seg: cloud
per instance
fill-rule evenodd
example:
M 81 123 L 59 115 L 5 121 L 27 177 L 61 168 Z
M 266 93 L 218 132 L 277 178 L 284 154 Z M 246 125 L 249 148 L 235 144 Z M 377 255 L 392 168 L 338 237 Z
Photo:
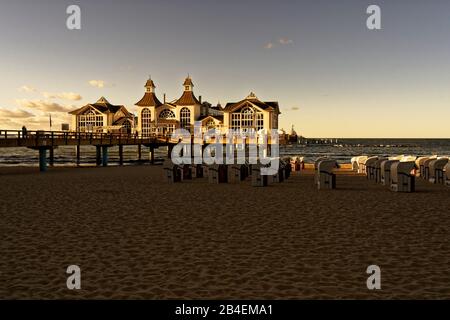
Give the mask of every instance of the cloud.
M 75 108 L 71 106 L 64 106 L 60 104 L 52 102 L 47 101 L 37 100 L 17 99 L 16 102 L 19 105 L 24 108 L 28 108 L 38 110 L 44 112 L 68 112 L 70 111 Z
M 279 41 L 279 43 L 282 45 L 286 45 L 293 44 L 293 40 L 286 38 L 282 37 L 284 38 L 280 38 Z
M 298 107 L 292 107 L 291 110 L 293 111 L 297 111 L 301 109 Z
M 31 86 L 27 85 L 22 85 L 24 86 L 21 86 L 18 90 L 22 92 L 33 93 L 37 91 L 37 89 Z
M 70 92 L 55 93 L 43 92 L 43 96 L 48 99 L 62 99 L 74 101 L 78 101 L 82 99 L 81 95 L 76 93 Z
M 264 48 L 267 49 L 272 49 L 274 46 L 275 45 L 271 42 L 267 42 L 269 43 L 265 44 Z
M 104 88 L 105 86 L 105 81 L 101 80 L 91 80 L 87 83 L 90 83 L 88 84 L 94 87 L 100 88 Z
M 2 118 L 6 118 L 5 120 L 12 118 L 30 118 L 35 116 L 35 115 L 27 111 L 23 110 L 14 110 L 0 109 L 0 117 Z

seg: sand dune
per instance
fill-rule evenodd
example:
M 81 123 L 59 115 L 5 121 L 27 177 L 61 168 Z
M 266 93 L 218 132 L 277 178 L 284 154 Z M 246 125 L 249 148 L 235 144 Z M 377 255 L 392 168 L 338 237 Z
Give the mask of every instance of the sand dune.
M 320 192 L 314 189 L 312 174 L 295 175 L 285 183 L 265 188 L 252 188 L 249 182 L 239 185 L 209 185 L 205 178 L 171 186 L 162 181 L 162 167 L 129 167 L 53 169 L 45 174 L 35 173 L 36 169 L 1 169 L 0 226 L 0 298 L 29 299 L 81 298 L 210 299 L 236 299 L 415 298 L 450 298 L 450 189 L 418 181 L 416 194 L 396 194 L 359 176 L 338 175 L 338 190 Z M 82 290 L 72 292 L 66 288 L 66 266 L 78 264 L 82 270 Z M 366 288 L 366 267 L 372 264 L 380 265 L 382 273 L 382 290 L 374 292 Z

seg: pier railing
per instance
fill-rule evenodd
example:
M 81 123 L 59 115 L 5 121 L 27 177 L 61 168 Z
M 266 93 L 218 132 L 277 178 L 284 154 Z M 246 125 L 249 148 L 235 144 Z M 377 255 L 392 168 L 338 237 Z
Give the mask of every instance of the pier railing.
M 61 131 L 34 131 L 0 130 L 0 147 L 39 147 L 48 146 L 48 147 L 64 145 L 107 145 L 111 146 L 116 145 L 130 145 L 153 144 L 161 144 L 176 143 L 171 138 L 169 134 L 164 135 L 160 134 L 152 134 L 144 136 L 135 134 L 121 133 L 109 133 L 87 132 Z

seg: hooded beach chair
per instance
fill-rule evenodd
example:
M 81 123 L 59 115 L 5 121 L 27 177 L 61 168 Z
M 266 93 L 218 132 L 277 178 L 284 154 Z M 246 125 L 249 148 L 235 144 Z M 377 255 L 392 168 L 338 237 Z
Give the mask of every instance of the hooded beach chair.
M 437 184 L 443 184 L 444 182 L 444 169 L 448 162 L 449 162 L 449 158 L 443 157 L 441 158 L 435 159 L 430 162 L 429 167 L 429 182 Z
M 316 172 L 316 182 L 318 190 L 325 189 L 336 189 L 336 176 L 333 172 L 335 168 L 340 168 L 336 160 L 326 159 L 319 162 L 317 166 L 318 168 Z
M 397 192 L 415 192 L 415 175 L 411 174 L 411 172 L 415 167 L 415 162 L 412 161 L 408 162 L 397 162 L 391 165 L 391 190 Z
M 390 187 L 391 183 L 391 168 L 393 164 L 399 162 L 399 160 L 385 160 L 381 162 L 380 172 L 381 170 L 381 177 L 380 181 L 382 185 Z

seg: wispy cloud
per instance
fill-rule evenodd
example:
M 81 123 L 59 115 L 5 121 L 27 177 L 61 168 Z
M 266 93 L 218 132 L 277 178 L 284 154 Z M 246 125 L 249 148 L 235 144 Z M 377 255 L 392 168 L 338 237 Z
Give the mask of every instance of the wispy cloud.
M 279 39 L 279 43 L 282 45 L 286 45 L 293 44 L 293 40 L 283 37 Z
M 22 92 L 32 93 L 37 92 L 37 89 L 31 86 L 27 85 L 24 85 L 17 89 Z
M 295 106 L 291 108 L 292 111 L 296 111 L 300 110 L 300 107 L 297 107 Z
M 275 45 L 271 42 L 269 42 L 265 44 L 264 48 L 267 49 L 272 49 L 274 46 Z
M 106 83 L 105 81 L 101 80 L 92 80 L 88 81 L 89 84 L 90 85 L 94 87 L 100 88 L 104 88 Z
M 44 92 L 43 91 L 43 96 L 48 99 L 61 99 L 74 101 L 78 101 L 82 99 L 82 96 L 79 94 L 71 92 L 54 93 Z
M 73 106 L 64 106 L 60 104 L 48 101 L 37 100 L 17 99 L 16 98 L 16 103 L 20 106 L 24 108 L 27 108 L 36 110 L 44 112 L 68 112 L 74 108 Z
M 0 108 L 0 117 L 3 118 L 30 118 L 35 116 L 35 115 L 27 111 L 23 110 L 10 110 L 2 108 Z

